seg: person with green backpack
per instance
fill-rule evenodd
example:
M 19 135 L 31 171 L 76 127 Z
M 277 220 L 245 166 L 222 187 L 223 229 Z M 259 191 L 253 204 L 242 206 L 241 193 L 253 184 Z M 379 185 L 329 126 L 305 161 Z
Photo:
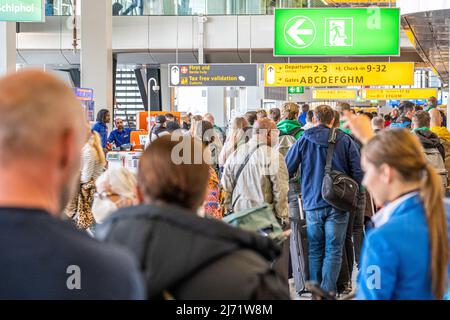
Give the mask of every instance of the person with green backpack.
M 282 110 L 282 119 L 277 125 L 277 127 L 280 131 L 280 138 L 285 135 L 292 136 L 297 140 L 302 135 L 304 131 L 300 122 L 297 120 L 299 112 L 299 104 L 288 102 L 283 105 Z

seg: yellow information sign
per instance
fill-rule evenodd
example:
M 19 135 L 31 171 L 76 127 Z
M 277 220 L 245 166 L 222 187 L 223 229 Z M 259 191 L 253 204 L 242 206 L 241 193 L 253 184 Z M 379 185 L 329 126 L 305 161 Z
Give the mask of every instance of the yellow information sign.
M 370 100 L 391 100 L 414 99 L 421 99 L 425 100 L 432 96 L 437 97 L 437 88 L 425 88 L 423 89 L 365 89 L 362 94 L 363 99 Z
M 322 89 L 320 90 L 312 90 L 312 98 L 316 100 L 355 100 L 357 96 L 357 92 L 356 90 L 346 89 Z
M 379 63 L 315 63 L 293 64 L 264 64 L 264 81 L 266 87 L 287 86 L 358 86 L 381 85 L 413 85 L 414 63 L 410 62 L 396 62 L 388 63 L 381 62 Z

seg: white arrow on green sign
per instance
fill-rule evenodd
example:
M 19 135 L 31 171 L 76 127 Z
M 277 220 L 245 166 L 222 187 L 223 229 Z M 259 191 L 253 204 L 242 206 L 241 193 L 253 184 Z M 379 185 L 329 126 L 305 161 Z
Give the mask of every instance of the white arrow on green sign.
M 280 8 L 275 10 L 274 56 L 397 56 L 401 53 L 399 47 L 400 35 L 400 8 L 371 8 L 326 8 L 288 9 Z
M 297 16 L 292 18 L 286 23 L 284 32 L 286 41 L 293 47 L 302 48 L 309 46 L 313 42 L 315 38 L 315 26 L 313 22 L 309 18 L 301 16 Z
M 291 94 L 303 94 L 304 92 L 304 87 L 302 86 L 292 86 L 288 87 L 288 93 Z

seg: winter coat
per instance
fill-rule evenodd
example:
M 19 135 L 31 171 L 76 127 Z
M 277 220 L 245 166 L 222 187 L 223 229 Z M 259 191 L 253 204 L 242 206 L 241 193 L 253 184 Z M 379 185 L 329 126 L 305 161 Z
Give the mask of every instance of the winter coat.
M 288 218 L 288 205 L 287 194 L 289 189 L 287 168 L 283 157 L 278 151 L 271 147 L 258 141 L 254 137 L 247 143 L 242 145 L 233 153 L 229 157 L 225 165 L 221 181 L 224 193 L 224 204 L 227 210 L 231 209 L 236 212 L 256 207 L 264 203 L 272 205 L 275 215 L 279 218 Z M 235 179 L 238 171 L 247 155 L 255 149 L 248 162 L 237 181 Z
M 445 160 L 445 151 L 444 147 L 441 143 L 439 138 L 436 134 L 429 130 L 414 130 L 413 132 L 415 133 L 418 138 L 424 149 L 430 149 L 434 148 L 438 150 L 441 155 L 443 160 Z
M 402 128 L 411 129 L 411 119 L 405 116 L 401 116 L 398 118 L 390 124 L 390 128 Z
M 229 226 L 221 221 L 198 217 L 193 213 L 179 207 L 167 205 L 143 205 L 136 207 L 131 207 L 120 210 L 109 217 L 96 231 L 96 237 L 109 243 L 116 244 L 129 249 L 138 260 L 145 280 L 149 299 L 158 299 L 170 297 L 178 300 L 255 299 L 289 299 L 288 287 L 271 268 L 269 262 L 279 256 L 281 250 L 270 239 Z

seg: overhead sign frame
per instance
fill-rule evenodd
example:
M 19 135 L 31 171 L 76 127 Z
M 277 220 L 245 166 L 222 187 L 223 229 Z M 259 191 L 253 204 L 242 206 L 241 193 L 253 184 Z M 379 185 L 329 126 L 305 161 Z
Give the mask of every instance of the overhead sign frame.
M 213 86 L 222 87 L 230 86 L 243 87 L 251 87 L 259 85 L 259 71 L 258 64 L 254 63 L 243 63 L 231 64 L 223 63 L 201 64 L 179 63 L 177 64 L 169 64 L 168 67 L 169 76 L 168 79 L 168 83 L 169 87 L 209 87 Z M 242 68 L 244 66 L 251 66 L 255 71 L 254 75 L 255 77 L 254 79 L 255 81 L 249 84 L 247 78 L 242 75 L 237 77 L 238 82 L 234 84 L 233 83 L 223 84 L 187 84 L 182 84 L 181 73 L 189 74 L 189 69 L 185 73 L 180 68 L 194 66 L 201 68 L 202 67 L 221 66 Z M 174 76 L 172 73 L 174 67 L 178 67 L 178 70 L 180 79 L 176 83 L 172 81 Z M 204 81 L 208 81 L 205 78 Z M 221 80 L 217 80 L 218 83 Z M 252 71 L 254 70 L 249 70 L 249 72 Z M 226 81 L 225 79 L 221 81 Z M 232 79 L 228 81 L 233 81 Z M 253 71 L 252 75 L 253 77 Z M 243 78 L 240 77 L 243 76 Z
M 273 63 L 264 64 L 264 86 L 269 87 L 303 86 L 308 87 L 336 87 L 359 86 L 409 85 L 414 85 L 414 62 L 346 62 L 344 63 Z
M 38 23 L 41 22 L 45 22 L 46 15 L 45 10 L 45 0 L 37 0 L 29 2 L 40 2 L 41 13 L 40 18 L 41 19 L 17 19 L 19 18 L 12 19 L 8 19 L 2 18 L 2 14 L 5 14 L 1 12 L 0 13 L 0 22 L 21 22 L 25 23 L 30 22 Z M 11 3 L 6 3 L 0 4 L 0 9 L 4 6 L 13 5 L 13 3 L 12 2 L 22 2 L 24 1 L 19 1 L 15 0 L 17 1 L 10 1 Z M 14 5 L 20 5 L 15 3 L 14 3 Z
M 437 97 L 438 92 L 438 88 L 398 88 L 382 89 L 368 88 L 363 90 L 362 91 L 362 98 L 366 100 L 370 100 L 374 99 L 381 100 L 404 100 L 402 99 L 411 100 L 426 100 L 432 96 Z M 389 93 L 393 95 L 396 93 L 409 93 L 410 91 L 411 95 L 407 96 L 393 96 L 389 97 Z M 368 98 L 367 93 L 373 93 Z M 423 93 L 418 95 L 414 95 L 414 93 Z M 377 93 L 379 95 L 373 95 Z
M 312 93 L 312 100 L 356 100 L 356 99 L 358 95 L 358 90 L 356 89 L 345 89 L 345 87 L 341 87 L 343 88 L 329 88 L 313 89 L 311 93 Z M 332 96 L 331 94 L 329 97 L 320 96 L 320 94 L 325 94 L 323 95 L 327 96 L 328 93 L 331 93 L 334 92 Z
M 283 11 L 302 10 L 309 10 L 313 11 L 320 10 L 351 10 L 372 9 L 370 8 L 353 7 L 347 8 L 275 8 L 274 15 L 274 29 L 274 35 L 273 56 L 276 57 L 340 57 L 344 56 L 349 57 L 398 57 L 401 55 L 400 48 L 400 42 L 401 20 L 400 8 L 393 7 L 389 7 L 377 8 L 381 10 L 396 10 L 399 12 L 398 16 L 398 39 L 397 54 L 347 54 L 349 53 L 343 54 L 276 54 L 277 38 L 276 28 L 277 20 L 277 12 Z M 286 37 L 284 31 L 282 37 Z M 326 19 L 334 18 L 332 17 L 327 17 Z

